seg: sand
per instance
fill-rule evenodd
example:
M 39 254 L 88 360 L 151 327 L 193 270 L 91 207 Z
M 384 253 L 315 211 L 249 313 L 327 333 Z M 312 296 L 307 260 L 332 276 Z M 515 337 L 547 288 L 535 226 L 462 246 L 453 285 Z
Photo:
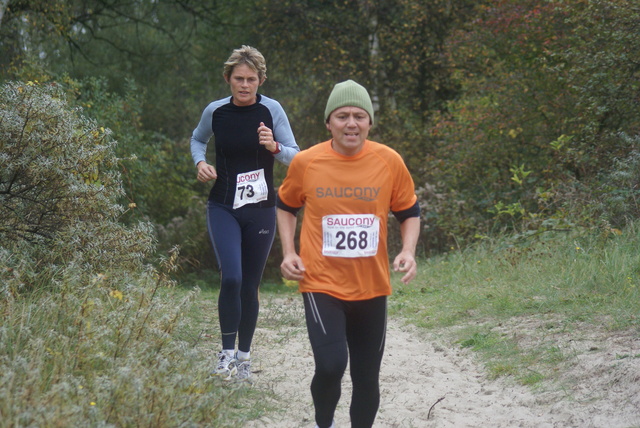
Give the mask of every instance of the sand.
M 460 347 L 446 331 L 426 332 L 408 325 L 401 319 L 389 317 L 387 343 L 381 371 L 381 404 L 374 427 L 506 427 L 607 427 L 640 427 L 640 335 L 636 332 L 608 332 L 590 328 L 577 337 L 560 334 L 552 338 L 569 359 L 559 370 L 564 371 L 555 381 L 532 388 L 520 385 L 510 378 L 489 379 L 487 372 L 473 351 Z M 305 327 L 301 296 L 272 298 L 263 301 L 252 353 L 254 373 L 252 387 L 267 390 L 272 399 L 264 403 L 266 408 L 275 409 L 259 420 L 250 421 L 245 427 L 314 428 L 313 409 L 309 388 L 314 367 Z M 350 381 L 348 371 L 343 380 L 342 396 L 335 417 L 336 428 L 349 427 Z M 512 330 L 526 341 L 528 329 L 535 328 L 530 320 L 520 320 L 502 328 Z

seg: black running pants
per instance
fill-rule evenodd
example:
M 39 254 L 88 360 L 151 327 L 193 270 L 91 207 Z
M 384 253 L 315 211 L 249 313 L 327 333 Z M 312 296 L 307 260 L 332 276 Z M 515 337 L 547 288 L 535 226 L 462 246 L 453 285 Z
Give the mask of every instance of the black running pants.
M 347 366 L 347 361 L 350 360 L 350 372 L 353 388 L 350 410 L 351 424 L 352 428 L 368 428 L 372 426 L 378 410 L 380 398 L 379 375 L 384 348 L 386 329 L 386 296 L 360 301 L 344 301 L 323 293 L 303 293 L 307 327 L 316 367 L 311 386 L 311 391 L 315 409 L 316 424 L 322 428 L 329 427 L 333 421 L 335 410 L 341 394 L 341 380 Z

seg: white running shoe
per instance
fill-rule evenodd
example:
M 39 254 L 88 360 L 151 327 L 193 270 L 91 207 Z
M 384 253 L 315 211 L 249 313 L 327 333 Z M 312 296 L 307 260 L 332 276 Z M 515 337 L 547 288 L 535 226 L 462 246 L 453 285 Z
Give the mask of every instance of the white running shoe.
M 251 360 L 242 360 L 236 359 L 235 361 L 237 369 L 237 379 L 241 381 L 246 381 L 251 382 Z
M 219 376 L 225 380 L 230 380 L 234 376 L 235 376 L 238 370 L 235 358 L 222 351 L 220 351 L 218 355 L 218 363 L 216 369 L 210 374 L 213 376 Z

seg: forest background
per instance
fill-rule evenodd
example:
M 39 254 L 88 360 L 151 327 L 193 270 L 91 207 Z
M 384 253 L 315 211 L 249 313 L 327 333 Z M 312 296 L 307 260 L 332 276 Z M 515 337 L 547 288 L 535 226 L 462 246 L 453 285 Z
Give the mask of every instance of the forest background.
M 232 50 L 245 44 L 258 48 L 266 57 L 269 77 L 260 92 L 279 101 L 287 113 L 299 145 L 304 149 L 328 138 L 322 119 L 325 102 L 335 82 L 353 78 L 369 89 L 375 104 L 376 122 L 370 137 L 395 149 L 403 156 L 415 180 L 424 218 L 419 255 L 429 257 L 465 249 L 480 241 L 499 238 L 512 247 L 552 234 L 597 234 L 604 237 L 617 236 L 638 217 L 640 172 L 640 7 L 632 0 L 341 0 L 325 1 L 67 0 L 0 0 L 0 277 L 5 325 L 29 325 L 24 318 L 66 320 L 68 329 L 36 338 L 46 344 L 38 370 L 20 370 L 20 349 L 41 349 L 19 330 L 2 329 L 0 338 L 7 353 L 2 381 L 7 401 L 0 401 L 0 417 L 21 399 L 29 405 L 30 382 L 37 383 L 39 393 L 78 394 L 78 385 L 64 392 L 59 381 L 79 369 L 118 370 L 185 350 L 164 337 L 173 333 L 191 296 L 156 316 L 154 298 L 172 281 L 209 287 L 216 282 L 216 265 L 205 230 L 204 208 L 209 186 L 198 183 L 189 151 L 189 138 L 208 102 L 229 95 L 221 69 Z M 105 387 L 113 401 L 125 401 L 131 386 L 108 390 L 106 377 L 94 381 L 93 394 Z M 279 248 L 276 240 L 264 280 L 279 282 Z M 147 334 L 154 336 L 153 353 L 133 347 Z M 145 388 L 165 374 L 155 366 Z M 71 365 L 70 372 L 56 372 L 60 359 Z M 45 314 L 36 309 L 44 300 L 50 304 Z M 277 184 L 287 169 L 276 167 Z M 23 395 L 6 385 L 23 385 Z M 97 346 L 99 336 L 110 340 Z M 147 399 L 160 402 L 161 394 Z
M 104 138 L 118 142 L 114 147 L 126 194 L 123 204 L 131 208 L 119 220 L 126 223 L 143 220 L 153 223 L 161 249 L 181 246 L 180 263 L 185 272 L 215 268 L 203 224 L 207 186 L 197 183 L 187 143 L 205 105 L 230 93 L 221 75 L 222 65 L 232 50 L 245 43 L 259 48 L 268 60 L 268 78 L 260 92 L 281 101 L 302 149 L 328 138 L 321 119 L 325 101 L 334 83 L 351 78 L 367 87 L 374 98 L 377 122 L 370 138 L 388 144 L 402 154 L 414 177 L 423 211 L 422 252 L 427 255 L 465 246 L 484 237 L 509 231 L 525 235 L 578 226 L 618 229 L 637 214 L 640 38 L 638 8 L 632 1 L 465 1 L 461 0 L 317 1 L 100 1 L 3 1 L 0 19 L 1 79 L 61 87 L 68 103 L 111 132 Z M 44 226 L 33 224 L 33 233 Z

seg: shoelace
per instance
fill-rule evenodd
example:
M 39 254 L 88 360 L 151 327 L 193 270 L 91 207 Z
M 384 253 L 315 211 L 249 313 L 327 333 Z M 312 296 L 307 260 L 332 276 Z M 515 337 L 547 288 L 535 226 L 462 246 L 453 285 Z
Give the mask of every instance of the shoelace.
M 251 362 L 252 361 L 248 360 L 246 361 L 242 361 L 237 365 L 238 375 L 239 378 L 247 377 L 250 375 L 251 371 L 250 370 L 251 366 Z
M 233 360 L 232 358 L 225 354 L 222 354 L 219 356 L 218 369 L 227 369 L 230 364 Z

